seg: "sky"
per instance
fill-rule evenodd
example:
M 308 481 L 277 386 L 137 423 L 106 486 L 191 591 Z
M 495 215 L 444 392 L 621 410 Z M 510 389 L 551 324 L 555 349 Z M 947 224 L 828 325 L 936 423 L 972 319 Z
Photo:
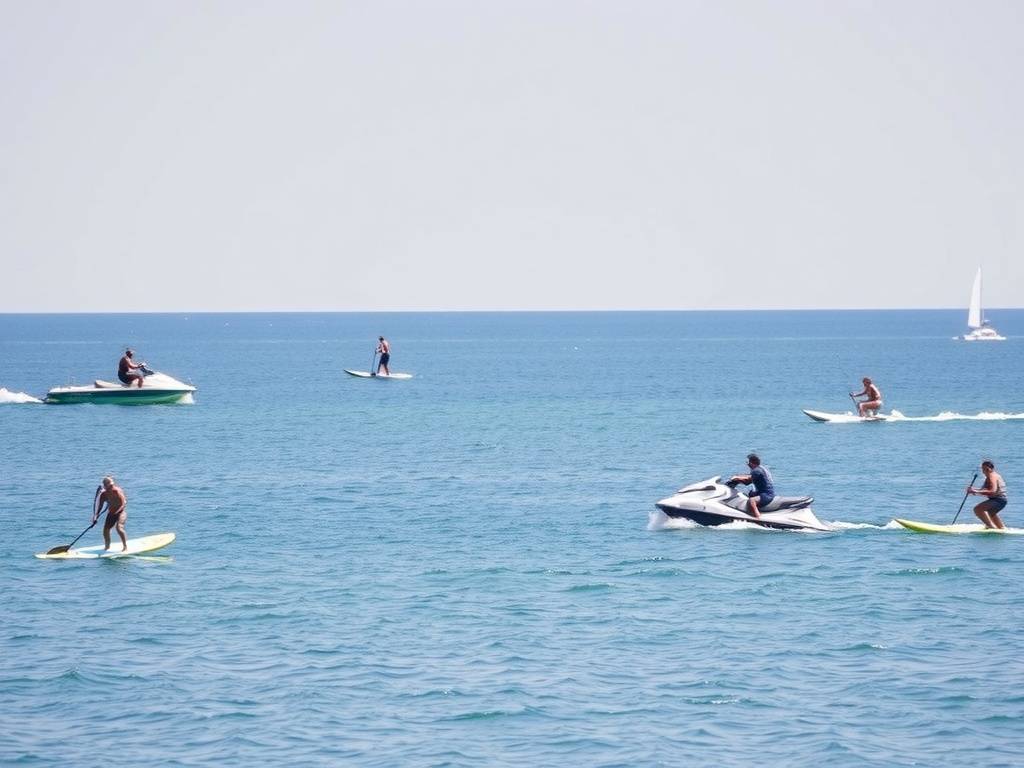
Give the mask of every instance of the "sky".
M 897 308 L 966 306 L 974 271 L 984 265 L 986 307 L 1024 307 L 1024 44 L 1024 4 L 1010 1 L 686 1 L 467 0 L 460 2 L 330 1 L 82 2 L 0 0 L 0 312 L 499 310 Z

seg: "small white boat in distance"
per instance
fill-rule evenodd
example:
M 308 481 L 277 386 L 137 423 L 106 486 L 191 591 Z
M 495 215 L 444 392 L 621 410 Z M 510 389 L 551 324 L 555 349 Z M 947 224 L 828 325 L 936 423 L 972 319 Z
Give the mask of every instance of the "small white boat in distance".
M 989 325 L 983 314 L 981 298 L 982 292 L 982 271 L 979 266 L 973 285 L 969 309 L 967 326 L 972 330 L 962 336 L 954 337 L 958 340 L 971 341 L 1001 341 L 1007 339 Z

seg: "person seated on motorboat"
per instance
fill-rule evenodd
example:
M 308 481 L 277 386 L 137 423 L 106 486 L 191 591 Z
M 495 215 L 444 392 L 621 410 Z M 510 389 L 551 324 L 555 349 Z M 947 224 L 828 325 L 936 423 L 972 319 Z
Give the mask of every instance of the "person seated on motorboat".
M 118 379 L 124 384 L 129 387 L 137 380 L 139 389 L 143 386 L 144 376 L 140 373 L 134 373 L 133 371 L 144 368 L 146 364 L 142 363 L 138 364 L 133 362 L 133 350 L 129 348 L 125 352 L 119 362 L 118 369 Z
M 769 505 L 775 496 L 773 479 L 769 470 L 761 465 L 760 458 L 754 453 L 747 455 L 747 464 L 750 469 L 750 474 L 733 476 L 729 483 L 741 483 L 754 486 L 753 492 L 748 495 L 748 513 L 755 518 L 760 518 L 759 507 Z
M 1005 529 L 1005 525 L 998 515 L 1007 504 L 1006 482 L 995 470 L 994 463 L 989 460 L 984 460 L 981 465 L 982 472 L 985 476 L 985 482 L 982 487 L 977 489 L 969 485 L 966 492 L 971 495 L 981 495 L 989 497 L 974 507 L 975 514 L 984 524 L 987 529 Z
M 855 394 L 850 392 L 850 397 L 854 399 L 857 404 L 859 415 L 863 417 L 876 414 L 882 408 L 882 396 L 878 388 L 869 377 L 863 377 L 862 382 L 864 389 L 860 392 Z M 863 401 L 857 401 L 856 398 L 862 396 L 867 398 Z

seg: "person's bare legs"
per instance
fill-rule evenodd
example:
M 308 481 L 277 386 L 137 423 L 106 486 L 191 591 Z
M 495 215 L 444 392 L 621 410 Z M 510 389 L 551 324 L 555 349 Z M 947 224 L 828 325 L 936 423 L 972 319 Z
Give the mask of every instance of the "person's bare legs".
M 880 401 L 875 400 L 871 401 L 867 401 L 858 403 L 858 409 L 861 417 L 866 417 L 874 414 L 870 412 L 877 412 L 877 411 L 881 405 Z
M 986 528 L 991 529 L 1001 529 L 1005 530 L 1006 526 L 1000 518 L 998 512 L 989 512 L 985 507 L 988 502 L 982 502 L 975 506 L 974 511 L 977 517 L 982 521 Z
M 127 551 L 127 541 L 125 527 L 125 523 L 121 520 L 119 520 L 116 526 L 117 532 L 122 542 L 123 547 L 122 551 Z M 108 546 L 109 548 L 109 541 Z
M 109 550 L 110 546 L 110 530 L 112 526 L 110 523 L 104 525 L 103 533 L 104 543 L 104 551 Z
M 758 509 L 757 496 L 752 496 L 748 498 L 748 512 L 752 517 L 756 518 L 760 518 L 760 513 Z

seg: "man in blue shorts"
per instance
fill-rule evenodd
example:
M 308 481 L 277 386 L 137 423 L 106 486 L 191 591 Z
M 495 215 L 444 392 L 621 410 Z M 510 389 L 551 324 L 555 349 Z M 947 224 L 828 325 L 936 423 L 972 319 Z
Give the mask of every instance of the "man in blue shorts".
M 382 368 L 385 376 L 389 376 L 390 346 L 389 342 L 383 336 L 379 336 L 379 342 L 376 351 L 380 356 L 378 365 L 374 375 L 379 375 Z
M 760 518 L 759 507 L 767 506 L 774 498 L 775 494 L 772 476 L 768 469 L 761 466 L 761 462 L 758 456 L 752 453 L 747 456 L 747 464 L 750 469 L 750 474 L 733 476 L 729 481 L 747 484 L 753 484 L 754 488 L 748 496 L 749 503 L 748 512 L 752 517 Z
M 987 500 L 982 502 L 975 506 L 974 511 L 976 515 L 988 529 L 1005 529 L 1005 525 L 998 515 L 1007 504 L 1007 494 L 1006 483 L 1000 474 L 995 471 L 994 463 L 988 459 L 981 463 L 981 470 L 985 477 L 985 482 L 981 488 L 967 487 L 967 494 L 976 495 L 988 496 Z

